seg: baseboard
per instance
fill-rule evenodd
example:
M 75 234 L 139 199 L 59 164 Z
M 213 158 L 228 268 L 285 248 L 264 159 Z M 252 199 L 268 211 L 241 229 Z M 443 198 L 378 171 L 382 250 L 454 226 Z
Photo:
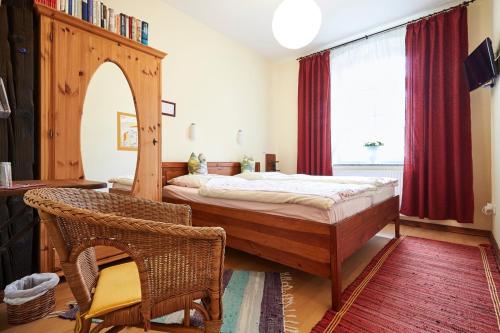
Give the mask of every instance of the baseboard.
M 491 231 L 485 230 L 474 229 L 466 228 L 462 228 L 454 226 L 443 225 L 423 222 L 401 219 L 399 224 L 403 225 L 415 227 L 432 230 L 449 232 L 468 235 L 485 237 L 491 240 Z
M 490 240 L 493 250 L 496 261 L 497 267 L 500 271 L 500 249 L 496 240 L 492 232 L 490 232 Z
M 448 232 L 474 236 L 479 236 L 487 238 L 490 240 L 496 261 L 497 267 L 500 271 L 500 249 L 498 243 L 493 235 L 492 231 L 484 230 L 474 229 L 443 225 L 434 224 L 417 221 L 407 220 L 401 219 L 399 224 L 403 225 L 425 229 L 432 230 Z

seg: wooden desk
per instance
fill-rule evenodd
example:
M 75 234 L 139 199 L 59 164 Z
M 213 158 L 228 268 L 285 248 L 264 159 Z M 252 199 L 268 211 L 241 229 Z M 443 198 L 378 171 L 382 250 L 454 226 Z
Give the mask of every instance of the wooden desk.
M 0 197 L 8 197 L 13 196 L 24 195 L 27 191 L 38 188 L 68 188 L 91 189 L 101 189 L 107 187 L 107 183 L 103 182 L 92 181 L 86 180 L 80 180 L 38 180 L 16 181 L 13 182 L 13 188 L 6 188 L 0 187 Z M 34 186 L 16 188 L 15 185 L 32 185 Z
M 107 187 L 107 183 L 94 181 L 74 179 L 75 180 L 37 180 L 15 181 L 12 188 L 0 188 L 0 197 L 22 196 L 29 190 L 40 188 L 68 188 L 91 189 L 101 189 Z M 39 222 L 38 218 L 34 218 L 32 223 L 26 226 L 8 240 L 5 244 L 1 244 L 0 249 L 0 253 L 7 251 L 10 246 L 26 234 L 31 229 L 36 226 Z M 21 211 L 12 216 L 5 222 L 0 222 L 0 231 L 13 223 L 17 217 L 23 215 L 26 210 L 21 210 Z M 47 252 L 49 247 L 48 244 L 49 243 L 44 231 L 40 231 L 45 236 L 41 236 L 42 250 L 45 246 Z M 43 251 L 40 258 L 40 263 L 42 270 L 47 258 L 43 258 Z M 28 187 L 17 187 L 14 185 L 33 185 Z M 25 209 L 29 209 L 29 207 L 25 205 Z M 50 259 L 53 260 L 52 256 Z

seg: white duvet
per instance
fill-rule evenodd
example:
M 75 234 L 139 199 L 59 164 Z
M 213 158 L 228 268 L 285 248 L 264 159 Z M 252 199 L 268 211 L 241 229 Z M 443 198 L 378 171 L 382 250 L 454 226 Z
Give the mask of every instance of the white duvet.
M 119 177 L 114 177 L 108 180 L 109 183 L 122 185 L 127 186 L 132 186 L 134 182 L 134 176 L 117 176 Z
M 397 186 L 398 181 L 394 178 L 384 177 L 371 177 L 349 176 L 314 176 L 302 174 L 292 174 L 290 175 L 278 172 L 265 172 L 261 173 L 257 172 L 248 172 L 235 176 L 247 180 L 261 180 L 284 181 L 297 181 L 318 182 L 327 183 L 350 184 L 358 184 L 371 185 L 376 187 L 391 186 Z
M 290 203 L 316 207 L 320 209 L 328 210 L 336 203 L 342 202 L 353 198 L 366 192 L 376 190 L 378 186 L 367 184 L 363 184 L 332 182 L 308 181 L 304 179 L 295 179 L 295 181 L 278 181 L 274 179 L 254 180 L 248 180 L 237 177 L 222 177 L 212 179 L 199 188 L 199 194 L 203 196 L 215 198 L 239 200 L 272 203 Z

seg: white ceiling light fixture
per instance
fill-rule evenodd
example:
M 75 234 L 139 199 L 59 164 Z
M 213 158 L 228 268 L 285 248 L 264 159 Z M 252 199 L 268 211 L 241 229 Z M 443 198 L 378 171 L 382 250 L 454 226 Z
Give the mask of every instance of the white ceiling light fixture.
M 322 21 L 322 15 L 321 10 L 317 3 L 313 0 L 284 0 L 277 8 L 274 13 L 272 24 L 272 28 L 275 39 L 284 47 L 290 49 L 299 49 L 309 44 L 317 35 L 320 29 Z

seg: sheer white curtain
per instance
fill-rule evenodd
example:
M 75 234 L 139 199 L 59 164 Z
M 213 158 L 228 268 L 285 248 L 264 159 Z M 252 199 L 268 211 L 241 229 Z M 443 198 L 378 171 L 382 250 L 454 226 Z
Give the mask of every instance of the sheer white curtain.
M 332 136 L 333 164 L 403 164 L 404 154 L 405 78 L 405 28 L 402 28 L 363 40 L 332 51 L 331 57 L 332 117 Z M 384 145 L 378 148 L 375 154 L 371 153 L 363 144 L 373 141 L 381 141 Z

